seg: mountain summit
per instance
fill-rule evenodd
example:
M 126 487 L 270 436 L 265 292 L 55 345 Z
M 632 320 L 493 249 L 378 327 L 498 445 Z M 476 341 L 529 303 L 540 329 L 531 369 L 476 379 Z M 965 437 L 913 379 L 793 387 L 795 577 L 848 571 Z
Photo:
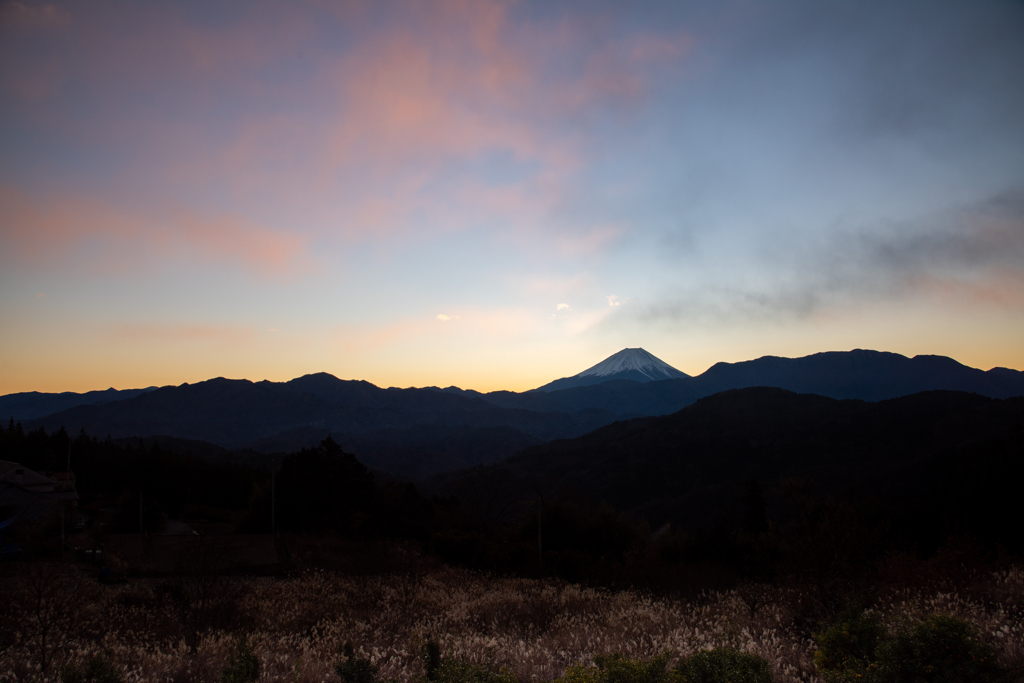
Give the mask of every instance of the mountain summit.
M 630 380 L 640 382 L 688 378 L 688 375 L 678 370 L 641 348 L 627 348 L 616 353 L 590 368 L 572 377 L 556 380 L 537 389 L 539 391 L 553 391 L 570 388 L 592 385 L 614 380 Z

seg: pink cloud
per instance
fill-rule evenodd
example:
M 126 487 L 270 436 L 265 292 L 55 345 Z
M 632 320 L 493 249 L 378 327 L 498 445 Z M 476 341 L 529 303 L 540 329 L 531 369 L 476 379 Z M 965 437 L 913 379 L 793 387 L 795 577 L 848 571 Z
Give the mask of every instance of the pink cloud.
M 111 239 L 126 239 L 137 233 L 139 229 L 136 221 L 132 217 L 119 212 L 97 200 L 83 197 L 40 202 L 13 188 L 0 186 L 0 226 L 5 239 L 15 248 L 7 252 L 10 256 L 37 261 L 47 260 L 51 255 L 65 253 L 78 241 L 88 237 L 101 237 Z
M 297 98 L 309 105 L 292 113 L 254 113 L 244 119 L 229 144 L 204 155 L 210 160 L 196 170 L 192 159 L 178 165 L 178 179 L 198 174 L 217 183 L 228 182 L 241 197 L 268 192 L 297 203 L 320 205 L 333 216 L 332 228 L 348 235 L 374 235 L 408 231 L 412 216 L 427 216 L 441 230 L 465 220 L 445 208 L 445 198 L 462 201 L 468 193 L 466 181 L 450 180 L 452 166 L 500 152 L 533 169 L 511 187 L 525 187 L 519 198 L 535 203 L 540 185 L 563 184 L 585 163 L 587 140 L 563 119 L 616 100 L 644 98 L 644 70 L 654 63 L 681 57 L 683 38 L 645 37 L 627 41 L 625 46 L 590 47 L 587 34 L 512 23 L 505 3 L 408 3 L 401 18 L 359 40 L 349 49 L 333 56 L 320 53 L 317 72 Z M 549 74 L 546 63 L 565 54 L 582 64 L 562 75 Z
M 647 32 L 619 36 L 613 26 L 599 39 L 572 22 L 528 23 L 513 17 L 508 2 L 413 2 L 379 8 L 356 3 L 253 4 L 224 26 L 192 25 L 183 9 L 173 5 L 76 5 L 63 30 L 66 38 L 33 67 L 52 74 L 22 79 L 22 97 L 50 97 L 60 83 L 72 83 L 95 99 L 89 119 L 69 116 L 82 108 L 52 108 L 37 124 L 57 138 L 110 151 L 119 161 L 105 187 L 128 188 L 156 206 L 185 205 L 196 214 L 211 214 L 194 197 L 215 196 L 260 215 L 284 216 L 322 239 L 425 238 L 503 220 L 525 231 L 544 223 L 542 235 L 566 231 L 555 247 L 568 253 L 590 253 L 611 241 L 553 219 L 551 215 L 593 150 L 578 121 L 599 107 L 634 105 L 649 96 L 649 78 L 654 69 L 686 59 L 688 36 Z M 240 218 L 179 219 L 163 237 L 165 245 L 179 241 L 222 259 L 241 230 L 252 231 L 238 259 L 278 272 L 301 251 L 302 241 L 270 228 L 248 225 Z M 495 155 L 518 167 L 513 178 L 488 182 L 474 168 Z M 346 37 L 337 45 L 319 19 L 325 13 L 342 16 Z M 27 70 L 29 57 L 21 54 L 0 68 L 0 79 Z M 117 211 L 110 224 L 141 223 L 151 232 L 150 222 Z M 106 213 L 121 201 L 110 197 L 91 216 Z M 138 236 L 138 229 L 123 224 L 115 230 Z M 112 229 L 97 227 L 86 232 L 108 235 Z
M 117 271 L 169 260 L 235 263 L 260 276 L 286 276 L 311 265 L 306 237 L 272 230 L 237 216 L 223 215 L 204 215 L 180 209 L 144 214 L 115 207 L 101 200 L 76 196 L 40 201 L 8 187 L 0 187 L 0 228 L 9 247 L 5 253 L 10 263 L 52 264 L 56 262 L 82 262 L 86 270 Z
M 255 224 L 236 216 L 203 216 L 190 212 L 179 212 L 174 231 L 166 233 L 176 242 L 182 242 L 201 256 L 214 261 L 237 261 L 264 274 L 288 274 L 298 267 L 309 267 L 307 240 L 304 236 L 280 232 Z
M 393 162 L 425 158 L 437 162 L 453 157 L 474 156 L 494 149 L 510 152 L 517 159 L 538 161 L 545 172 L 570 172 L 580 167 L 583 141 L 563 119 L 595 106 L 645 97 L 645 71 L 650 65 L 683 58 L 690 43 L 686 36 L 643 36 L 626 39 L 623 46 L 610 39 L 594 48 L 587 33 L 516 24 L 510 20 L 505 2 L 450 3 L 412 4 L 409 21 L 362 43 L 333 67 L 331 88 L 340 97 L 329 150 L 333 164 L 346 165 L 351 159 L 390 171 Z M 549 62 L 566 59 L 582 63 L 561 73 L 549 69 Z

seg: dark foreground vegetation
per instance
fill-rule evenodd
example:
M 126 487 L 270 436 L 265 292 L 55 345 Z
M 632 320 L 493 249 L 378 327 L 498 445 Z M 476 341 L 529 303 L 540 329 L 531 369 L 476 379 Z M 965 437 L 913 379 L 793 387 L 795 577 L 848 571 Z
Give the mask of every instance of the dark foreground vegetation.
M 942 391 L 873 404 L 762 390 L 740 390 L 708 398 L 675 415 L 620 423 L 580 439 L 540 447 L 505 463 L 417 486 L 372 473 L 328 437 L 318 447 L 279 457 L 238 454 L 218 461 L 155 441 L 116 442 L 81 433 L 25 431 L 15 422 L 0 430 L 0 458 L 39 471 L 65 471 L 69 449 L 87 529 L 60 548 L 59 519 L 16 526 L 4 539 L 23 549 L 22 558 L 2 565 L 9 605 L 1 631 L 8 679 L 64 675 L 62 680 L 101 680 L 103 670 L 176 680 L 251 680 L 255 660 L 262 680 L 454 680 L 673 681 L 764 680 L 977 681 L 1016 680 L 1024 657 L 1024 579 L 1019 569 L 1024 540 L 1018 501 L 1024 466 L 1024 403 Z M 223 538 L 269 539 L 271 562 L 225 562 Z M 97 583 L 100 566 L 72 562 L 73 546 L 105 548 L 106 584 Z M 153 560 L 181 522 L 204 534 L 179 538 L 168 560 Z M 444 667 L 422 657 L 436 640 Z
M 353 575 L 337 571 L 303 570 L 278 578 L 197 573 L 158 577 L 133 577 L 123 584 L 100 584 L 73 564 L 25 563 L 4 566 L 5 609 L 0 615 L 0 681 L 156 681 L 195 682 L 274 681 L 370 683 L 381 681 L 509 683 L 561 679 L 560 683 L 652 683 L 686 681 L 758 683 L 808 681 L 934 681 L 983 683 L 1018 680 L 1024 657 L 1020 611 L 1024 602 L 1024 573 L 1017 569 L 975 574 L 960 590 L 942 582 L 918 588 L 880 590 L 875 600 L 808 630 L 808 616 L 816 611 L 813 596 L 800 589 L 753 583 L 688 599 L 629 589 L 607 591 L 550 579 L 525 579 L 408 563 L 406 569 L 375 575 Z

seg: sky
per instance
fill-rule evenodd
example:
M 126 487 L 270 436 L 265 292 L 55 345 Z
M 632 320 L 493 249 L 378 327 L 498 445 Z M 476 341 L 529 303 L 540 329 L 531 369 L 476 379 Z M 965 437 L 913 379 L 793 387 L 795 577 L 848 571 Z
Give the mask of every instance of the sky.
M 20 2 L 0 6 L 0 392 L 123 389 L 226 377 L 280 381 L 318 371 L 386 386 L 449 386 L 522 391 L 581 371 L 625 347 L 641 347 L 690 375 L 719 362 L 865 348 L 900 353 L 947 355 L 973 367 L 1024 369 L 1024 3 L 987 1 L 573 2 L 414 1 Z

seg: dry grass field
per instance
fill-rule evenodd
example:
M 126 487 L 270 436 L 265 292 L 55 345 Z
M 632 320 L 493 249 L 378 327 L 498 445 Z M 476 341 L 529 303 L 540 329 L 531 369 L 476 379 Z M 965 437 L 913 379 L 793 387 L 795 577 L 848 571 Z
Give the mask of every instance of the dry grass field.
M 403 682 L 423 673 L 419 654 L 426 639 L 437 638 L 445 655 L 508 666 L 521 681 L 552 681 L 573 663 L 589 663 L 596 654 L 615 652 L 642 659 L 667 651 L 676 657 L 724 644 L 762 655 L 773 665 L 777 682 L 818 681 L 813 661 L 815 641 L 799 618 L 806 596 L 799 591 L 766 586 L 749 586 L 688 601 L 629 591 L 607 591 L 555 581 L 497 577 L 448 568 L 400 572 L 384 576 L 357 577 L 324 571 L 306 571 L 289 578 L 243 578 L 196 574 L 174 578 L 134 580 L 122 585 L 101 585 L 74 566 L 24 563 L 4 575 L 3 651 L 0 655 L 0 682 L 57 680 L 61 664 L 82 662 L 90 655 L 102 651 L 133 681 L 215 682 L 239 630 L 246 632 L 262 665 L 261 681 L 309 682 L 337 680 L 331 667 L 346 640 L 379 665 L 382 676 Z M 935 613 L 951 614 L 970 621 L 1006 664 L 1024 664 L 1024 571 L 1016 569 L 979 576 L 956 592 L 916 589 L 893 590 L 871 607 L 890 628 Z M 41 647 L 45 636 L 47 664 L 43 673 Z

